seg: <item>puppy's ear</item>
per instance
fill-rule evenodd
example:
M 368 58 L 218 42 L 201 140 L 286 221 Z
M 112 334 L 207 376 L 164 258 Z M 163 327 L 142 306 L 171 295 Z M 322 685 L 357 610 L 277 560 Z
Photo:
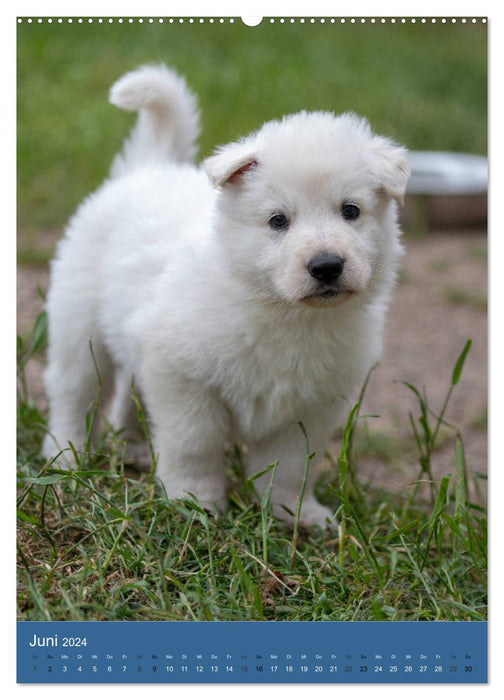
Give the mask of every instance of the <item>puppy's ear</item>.
M 257 166 L 257 161 L 250 143 L 239 142 L 222 147 L 204 161 L 204 166 L 210 180 L 214 187 L 222 186 L 227 183 L 238 183 L 243 175 Z
M 374 137 L 372 147 L 372 168 L 375 176 L 380 183 L 384 191 L 402 205 L 404 202 L 404 197 L 410 173 L 406 149 L 385 138 L 379 137 Z

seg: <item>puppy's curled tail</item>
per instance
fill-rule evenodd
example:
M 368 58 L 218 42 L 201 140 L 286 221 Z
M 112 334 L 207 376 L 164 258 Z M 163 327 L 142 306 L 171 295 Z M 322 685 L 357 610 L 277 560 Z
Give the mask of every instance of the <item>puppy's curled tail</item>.
M 187 86 L 185 80 L 174 71 L 161 64 L 143 66 L 121 77 L 111 88 L 109 98 L 111 103 L 127 111 L 139 111 L 137 122 L 121 151 L 114 160 L 110 171 L 111 177 L 117 177 L 148 163 L 172 161 L 178 163 L 191 162 L 196 154 L 195 142 L 199 134 L 199 116 L 196 99 Z

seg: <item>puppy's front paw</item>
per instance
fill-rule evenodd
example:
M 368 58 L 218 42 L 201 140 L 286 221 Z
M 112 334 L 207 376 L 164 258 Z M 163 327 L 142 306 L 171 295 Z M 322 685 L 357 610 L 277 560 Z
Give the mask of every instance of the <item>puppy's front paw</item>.
M 75 455 L 71 448 L 67 445 L 66 449 L 62 449 L 52 435 L 48 433 L 45 437 L 43 443 L 41 453 L 52 466 L 59 469 L 66 469 L 68 470 L 75 469 L 77 466 Z
M 327 507 L 322 505 L 313 498 L 304 500 L 301 509 L 300 520 L 301 524 L 308 527 L 314 525 L 323 528 L 337 528 L 337 522 L 334 516 L 334 512 Z
M 314 526 L 318 526 L 322 528 L 337 528 L 337 521 L 335 520 L 333 511 L 322 505 L 314 498 L 306 498 L 302 504 L 300 516 L 300 524 L 306 527 Z M 294 523 L 295 516 L 290 514 L 284 506 L 277 504 L 273 506 L 274 515 L 280 519 L 286 521 L 291 527 Z M 296 504 L 289 504 L 288 509 L 295 514 Z
M 217 475 L 213 478 L 191 478 L 188 476 L 184 477 L 179 473 L 166 474 L 166 472 L 157 475 L 164 487 L 166 495 L 169 500 L 191 500 L 195 497 L 201 506 L 207 511 L 216 513 L 220 512 L 224 512 L 227 506 L 226 485 L 224 480 Z

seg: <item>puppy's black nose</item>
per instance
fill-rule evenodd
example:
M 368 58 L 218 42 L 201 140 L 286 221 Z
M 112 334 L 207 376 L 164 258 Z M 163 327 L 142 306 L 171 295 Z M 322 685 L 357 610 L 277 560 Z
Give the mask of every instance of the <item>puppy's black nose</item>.
M 320 282 L 327 284 L 334 283 L 339 277 L 343 271 L 344 263 L 343 259 L 339 255 L 333 254 L 324 254 L 314 258 L 308 263 L 307 268 L 311 276 Z

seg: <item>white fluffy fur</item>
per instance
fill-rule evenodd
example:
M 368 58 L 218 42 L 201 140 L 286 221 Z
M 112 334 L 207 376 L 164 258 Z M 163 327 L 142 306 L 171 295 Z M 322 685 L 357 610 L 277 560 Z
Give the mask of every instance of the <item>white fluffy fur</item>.
M 71 221 L 54 260 L 47 304 L 49 315 L 49 360 L 45 379 L 52 413 L 44 450 L 48 456 L 71 443 L 81 447 L 85 438 L 85 414 L 98 389 L 90 342 L 101 375 L 104 396 L 112 395 L 109 418 L 117 428 L 129 427 L 135 413 L 130 391 L 132 378 L 146 406 L 158 455 L 158 474 L 171 498 L 194 492 L 203 502 L 221 506 L 225 499 L 224 444 L 246 444 L 247 469 L 252 473 L 279 461 L 272 500 L 293 510 L 302 480 L 307 450 L 299 422 L 307 429 L 310 450 L 318 454 L 311 466 L 312 481 L 331 434 L 351 407 L 351 397 L 380 355 L 383 325 L 401 251 L 395 205 L 404 195 L 408 174 L 405 150 L 372 133 L 366 121 L 351 114 L 301 113 L 265 124 L 258 132 L 220 149 L 200 167 L 190 164 L 199 127 L 195 100 L 180 77 L 163 66 L 148 66 L 122 77 L 111 90 L 111 101 L 126 109 L 140 109 L 139 120 L 103 187 L 85 201 Z M 306 269 L 312 258 L 328 253 L 338 254 L 345 261 L 335 297 L 320 297 L 321 286 Z M 323 525 L 330 514 L 307 489 L 302 510 L 302 521 Z M 273 230 L 267 221 L 278 212 L 288 216 L 287 230 Z M 345 220 L 340 209 L 349 202 L 361 208 L 358 220 Z

